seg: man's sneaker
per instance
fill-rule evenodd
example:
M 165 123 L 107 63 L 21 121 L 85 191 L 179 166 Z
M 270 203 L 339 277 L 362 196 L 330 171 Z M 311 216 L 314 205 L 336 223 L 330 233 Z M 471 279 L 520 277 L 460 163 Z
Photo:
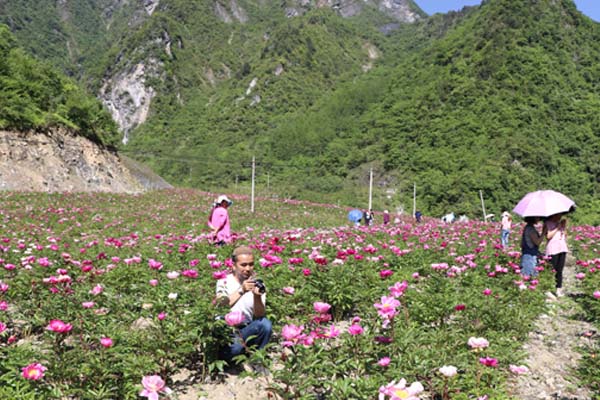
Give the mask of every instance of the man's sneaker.
M 562 288 L 557 288 L 556 291 L 556 296 L 559 297 L 564 297 L 564 293 Z

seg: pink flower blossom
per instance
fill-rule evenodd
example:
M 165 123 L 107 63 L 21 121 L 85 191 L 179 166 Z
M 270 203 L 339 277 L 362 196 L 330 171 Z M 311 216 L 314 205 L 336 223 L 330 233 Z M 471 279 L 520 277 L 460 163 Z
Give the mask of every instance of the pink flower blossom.
M 161 392 L 168 394 L 172 392 L 165 384 L 164 380 L 160 376 L 156 375 L 152 375 L 150 376 L 144 376 L 142 379 L 142 385 L 144 389 L 138 394 L 143 397 L 146 397 L 150 400 L 158 400 L 159 398 L 158 393 Z
M 171 271 L 167 273 L 167 278 L 171 280 L 177 279 L 179 277 L 180 273 L 176 271 Z
M 226 323 L 230 326 L 236 326 L 240 324 L 244 321 L 244 316 L 242 312 L 240 311 L 232 311 L 225 315 L 225 319 Z
M 444 365 L 443 367 L 439 368 L 439 372 L 446 377 L 452 377 L 456 375 L 457 373 L 457 369 L 456 367 L 451 365 L 449 366 Z
M 494 358 L 489 357 L 485 356 L 487 357 L 481 358 L 480 357 L 479 362 L 484 365 L 490 367 L 496 367 L 498 364 L 498 360 Z
M 150 285 L 154 287 L 158 285 L 158 283 L 159 283 L 157 279 L 151 279 L 149 282 Z
M 39 363 L 32 363 L 20 369 L 22 370 L 21 376 L 28 380 L 41 380 L 44 376 L 44 372 L 48 369 Z
M 585 273 L 580 272 L 575 275 L 576 279 L 581 280 L 585 279 Z
M 293 295 L 295 293 L 295 289 L 292 287 L 286 287 L 282 288 L 283 293 L 289 295 Z
M 325 314 L 326 313 L 330 310 L 331 307 L 332 306 L 327 303 L 321 302 L 314 302 L 313 305 L 315 311 L 321 314 Z
M 304 326 L 297 326 L 293 324 L 288 324 L 283 327 L 281 335 L 285 340 L 282 344 L 285 346 L 292 346 L 295 344 L 305 336 L 303 333 L 304 329 Z
M 380 387 L 379 392 L 379 400 L 385 400 L 388 395 L 390 400 L 419 400 L 418 395 L 424 391 L 424 388 L 421 383 L 417 381 L 413 383 L 407 388 L 405 379 L 401 379 L 398 383 L 392 382 L 385 386 Z
M 593 296 L 594 298 L 599 299 L 600 299 L 600 291 L 598 290 L 596 291 L 594 291 Z
M 0 322 L 0 335 L 7 330 L 7 325 L 2 322 Z
M 406 281 L 402 281 L 404 282 L 397 282 L 392 286 L 388 288 L 392 296 L 397 298 L 402 296 L 408 287 L 408 282 Z
M 95 306 L 95 302 L 91 301 L 87 301 L 89 302 L 82 302 L 82 307 L 86 309 L 93 308 Z
M 70 331 L 72 329 L 72 325 L 64 322 L 60 320 L 51 320 L 46 328 L 46 330 L 48 330 L 59 333 L 66 333 Z
M 481 349 L 486 348 L 489 346 L 489 342 L 484 338 L 470 337 L 468 340 L 468 345 L 473 349 Z
M 94 288 L 89 291 L 90 294 L 97 295 L 102 293 L 104 289 L 103 285 L 97 284 Z
M 163 264 L 162 263 L 158 261 L 153 259 L 149 259 L 148 264 L 148 266 L 152 269 L 156 270 L 160 270 L 163 268 Z
M 364 331 L 364 330 L 361 325 L 357 324 L 352 324 L 348 329 L 349 334 L 354 336 L 362 334 Z
M 311 275 L 312 271 L 308 268 L 306 268 L 302 270 L 302 272 L 304 276 L 308 276 Z
M 380 278 L 384 279 L 393 275 L 393 271 L 388 269 L 384 269 L 386 270 L 382 270 L 379 272 Z
M 5 301 L 0 301 L 0 311 L 6 311 L 8 308 L 8 303 Z
M 103 337 L 100 339 L 100 343 L 103 347 L 108 348 L 113 346 L 113 341 L 111 338 L 107 337 Z
M 393 318 L 396 314 L 396 307 L 400 306 L 400 302 L 391 296 L 381 296 L 381 303 L 375 303 L 374 305 L 377 310 L 379 315 L 385 319 L 389 319 Z
M 484 289 L 482 293 L 484 294 L 482 295 L 489 296 L 492 294 L 492 290 L 488 288 Z
M 510 364 L 512 365 L 509 365 L 509 369 L 512 373 L 516 375 L 526 374 L 530 371 L 529 370 L 526 366 L 522 365 L 519 366 Z
M 390 357 L 382 357 L 382 358 L 378 360 L 377 364 L 382 367 L 388 367 L 391 361 Z
M 458 304 L 454 307 L 455 311 L 461 311 L 465 310 L 466 306 L 465 304 Z
M 227 272 L 225 271 L 217 271 L 212 274 L 213 279 L 219 280 L 224 279 L 227 277 Z
M 164 312 L 160 312 L 157 316 L 158 320 L 162 321 L 163 320 L 166 318 L 167 314 L 167 313 Z

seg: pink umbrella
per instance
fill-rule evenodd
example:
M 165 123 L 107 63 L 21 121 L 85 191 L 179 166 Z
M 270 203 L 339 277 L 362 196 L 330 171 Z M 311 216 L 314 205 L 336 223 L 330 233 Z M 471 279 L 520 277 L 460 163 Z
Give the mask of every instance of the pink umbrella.
M 575 202 L 563 194 L 552 190 L 541 190 L 539 191 L 531 192 L 524 196 L 512 211 L 523 217 L 533 216 L 544 217 L 560 213 L 568 212 L 571 208 L 575 206 Z

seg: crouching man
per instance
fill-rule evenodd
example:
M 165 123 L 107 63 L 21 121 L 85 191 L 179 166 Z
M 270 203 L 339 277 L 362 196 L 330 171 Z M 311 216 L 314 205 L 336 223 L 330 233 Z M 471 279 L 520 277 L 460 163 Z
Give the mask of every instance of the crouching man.
M 229 362 L 232 358 L 245 352 L 246 347 L 256 346 L 260 349 L 268 345 L 272 332 L 272 323 L 265 316 L 265 310 L 266 300 L 265 287 L 262 281 L 256 279 L 254 272 L 254 259 L 253 250 L 246 246 L 240 246 L 233 251 L 232 260 L 234 264 L 231 272 L 225 278 L 218 281 L 216 287 L 217 302 L 223 305 L 228 305 L 232 311 L 239 311 L 242 315 L 242 321 L 237 326 L 241 335 L 235 338 L 233 343 L 221 351 L 222 358 Z

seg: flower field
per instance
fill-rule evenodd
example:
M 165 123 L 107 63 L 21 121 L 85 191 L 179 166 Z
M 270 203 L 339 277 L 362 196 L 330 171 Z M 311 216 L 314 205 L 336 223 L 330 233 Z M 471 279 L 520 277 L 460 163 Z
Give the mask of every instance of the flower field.
M 344 208 L 287 201 L 259 200 L 255 215 L 248 213 L 248 199 L 236 198 L 230 211 L 238 242 L 256 248 L 257 274 L 267 285 L 267 316 L 272 320 L 275 334 L 267 349 L 249 352 L 249 361 L 267 366 L 274 376 L 269 392 L 276 398 L 306 399 L 482 399 L 511 398 L 510 382 L 516 374 L 527 373 L 521 347 L 537 315 L 545 310 L 544 292 L 553 286 L 553 274 L 541 265 L 538 280 L 523 280 L 519 274 L 518 233 L 510 239 L 514 248 L 500 249 L 498 226 L 476 222 L 446 225 L 432 220 L 416 225 L 407 220 L 397 224 L 355 228 L 348 225 Z M 192 369 L 204 377 L 213 376 L 225 367 L 217 357 L 218 346 L 227 342 L 232 328 L 216 316 L 228 313 L 214 304 L 215 283 L 227 272 L 231 247 L 214 248 L 207 240 L 206 217 L 214 195 L 194 191 L 177 190 L 135 195 L 93 194 L 29 194 L 0 192 L 0 399 L 98 399 L 177 398 L 170 378 L 181 368 Z M 581 297 L 590 321 L 600 317 L 600 260 L 597 248 L 600 230 L 590 227 L 573 227 L 571 236 L 580 269 Z M 580 373 L 592 386 L 599 367 L 594 349 L 586 349 Z

